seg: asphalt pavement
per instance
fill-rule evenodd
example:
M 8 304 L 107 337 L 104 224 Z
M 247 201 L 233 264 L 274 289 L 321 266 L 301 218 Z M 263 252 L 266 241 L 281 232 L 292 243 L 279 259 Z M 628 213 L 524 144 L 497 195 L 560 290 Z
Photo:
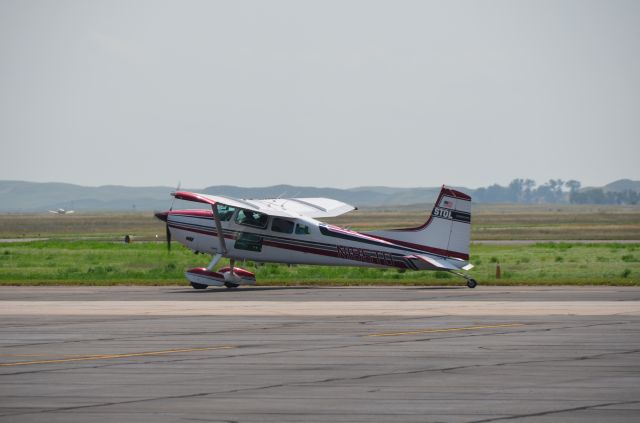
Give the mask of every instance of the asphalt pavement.
M 613 287 L 562 288 L 557 287 L 479 288 L 474 289 L 409 287 L 352 288 L 257 288 L 193 290 L 182 287 L 0 287 L 0 422 L 174 422 L 178 421 L 237 422 L 491 422 L 495 421 L 542 422 L 640 422 L 640 289 Z M 231 302 L 234 307 L 262 307 L 263 314 L 225 314 Z M 424 311 L 414 316 L 403 315 L 404 308 L 422 306 Z M 171 313 L 165 314 L 155 306 L 172 304 Z M 104 312 L 106 305 L 122 306 L 119 312 Z M 325 312 L 305 316 L 304 307 Z M 363 314 L 351 313 L 354 303 Z M 454 311 L 462 307 L 467 311 L 458 316 Z

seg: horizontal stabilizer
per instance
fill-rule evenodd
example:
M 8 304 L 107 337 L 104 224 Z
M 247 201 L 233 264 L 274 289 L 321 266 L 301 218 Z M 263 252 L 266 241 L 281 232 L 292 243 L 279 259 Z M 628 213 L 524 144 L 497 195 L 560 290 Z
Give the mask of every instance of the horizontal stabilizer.
M 419 254 L 415 254 L 413 255 L 405 256 L 405 258 L 416 260 L 423 263 L 428 265 L 428 267 L 436 269 L 445 270 L 470 270 L 474 266 L 470 264 L 466 264 L 465 266 L 457 266 L 449 260 L 436 258 L 425 255 Z M 460 261 L 459 260 L 460 264 L 464 264 L 464 261 Z M 458 260 L 455 261 L 458 262 Z

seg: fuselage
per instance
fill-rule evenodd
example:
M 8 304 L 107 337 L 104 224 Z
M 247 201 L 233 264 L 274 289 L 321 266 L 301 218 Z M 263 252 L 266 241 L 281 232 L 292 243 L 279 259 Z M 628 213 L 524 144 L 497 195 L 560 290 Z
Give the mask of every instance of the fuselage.
M 327 224 L 308 217 L 284 218 L 258 215 L 258 219 L 246 219 L 241 208 L 228 212 L 219 212 L 226 250 L 225 256 L 233 259 L 280 263 L 343 266 L 359 266 L 424 270 L 423 261 L 417 262 L 411 258 L 413 254 L 427 255 L 446 260 L 453 259 L 436 254 L 418 246 L 405 246 L 369 235 Z M 167 222 L 172 238 L 193 251 L 213 255 L 221 253 L 219 237 L 211 210 L 196 209 L 165 212 L 158 216 Z M 454 259 L 457 267 L 462 267 L 466 262 Z
M 75 213 L 74 212 L 74 210 L 67 210 L 60 208 L 56 210 L 49 210 L 50 213 L 58 214 L 62 215 Z

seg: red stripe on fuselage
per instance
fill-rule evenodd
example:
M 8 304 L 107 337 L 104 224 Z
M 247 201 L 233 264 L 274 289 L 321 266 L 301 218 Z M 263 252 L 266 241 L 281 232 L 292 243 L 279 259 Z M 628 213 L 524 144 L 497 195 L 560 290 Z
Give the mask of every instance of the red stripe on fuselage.
M 423 251 L 426 252 L 445 257 L 451 257 L 468 260 L 470 255 L 454 251 L 436 248 L 408 242 L 373 235 L 369 235 L 369 236 L 385 241 L 402 246 Z
M 171 215 L 192 216 L 193 217 L 206 217 L 213 218 L 213 213 L 211 209 L 186 209 L 184 210 L 169 211 L 168 214 Z
M 336 249 L 335 251 L 287 243 L 283 240 L 281 241 L 270 239 L 263 239 L 263 245 L 288 250 L 301 252 L 354 261 L 370 263 L 383 265 L 389 267 L 407 268 L 406 263 L 392 258 L 390 259 L 392 264 L 384 263 L 376 263 L 369 260 L 363 259 L 341 257 Z M 186 227 L 173 222 L 168 226 L 171 228 L 197 233 L 214 237 L 217 237 L 217 232 L 209 231 L 202 229 L 194 229 L 190 227 Z M 231 234 L 228 234 L 223 237 L 230 240 L 235 240 L 235 236 Z M 385 254 L 392 254 L 387 252 L 376 250 L 371 250 Z M 332 247 L 338 248 L 338 245 L 332 245 Z M 357 247 L 344 247 L 347 248 L 359 248 Z
M 182 230 L 188 231 L 205 235 L 209 235 L 214 237 L 218 237 L 218 233 L 213 231 L 210 231 L 202 229 L 196 229 L 189 227 L 184 226 L 178 223 L 172 222 L 168 225 L 170 228 L 174 228 Z M 234 235 L 228 234 L 223 234 L 224 238 L 227 239 L 235 239 Z
M 338 257 L 338 253 L 336 252 L 304 246 L 303 246 L 270 240 L 263 240 L 263 245 L 271 246 L 272 247 L 302 252 L 332 257 Z

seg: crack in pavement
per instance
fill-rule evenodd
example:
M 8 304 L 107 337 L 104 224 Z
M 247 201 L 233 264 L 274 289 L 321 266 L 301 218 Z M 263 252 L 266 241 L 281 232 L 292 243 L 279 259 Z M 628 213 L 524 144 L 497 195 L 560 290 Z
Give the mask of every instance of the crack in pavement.
M 161 337 L 162 338 L 179 336 L 208 335 L 215 335 L 229 333 L 242 333 L 251 330 L 272 330 L 298 326 L 302 326 L 308 324 L 320 324 L 317 322 L 290 322 L 286 323 L 275 324 L 273 327 L 265 326 L 254 328 L 246 328 L 246 327 L 213 331 L 170 332 L 157 333 L 142 335 L 144 334 L 130 335 L 117 337 L 84 339 L 80 339 L 56 341 L 39 342 L 20 344 L 2 345 L 0 348 L 11 348 L 48 345 L 60 345 L 85 342 L 118 341 L 124 341 L 132 339 L 144 339 Z
M 77 366 L 54 369 L 24 370 L 26 371 L 1 373 L 0 376 L 17 375 L 39 373 L 45 373 L 62 372 L 71 370 L 92 369 L 120 366 L 147 364 L 161 364 L 202 360 L 249 357 L 263 356 L 284 354 L 302 352 L 345 349 L 357 347 L 364 347 L 382 345 L 428 342 L 437 340 L 463 338 L 481 336 L 507 335 L 534 332 L 543 332 L 562 329 L 573 329 L 583 327 L 588 327 L 599 326 L 599 324 L 584 325 L 544 328 L 534 328 L 530 327 L 524 329 L 482 333 L 459 333 L 454 335 L 438 336 L 431 336 L 426 338 L 410 339 L 388 339 L 362 343 L 321 347 L 315 347 L 279 350 L 263 352 L 236 354 L 232 354 L 224 356 L 216 356 L 167 360 L 139 361 L 86 366 Z M 530 364 L 540 362 L 555 362 L 590 359 L 595 357 L 587 356 L 582 357 L 575 357 L 546 360 L 523 362 L 504 363 L 501 365 L 512 364 Z M 632 350 L 630 351 L 603 353 L 597 355 L 604 355 L 634 353 L 639 350 Z M 237 350 L 243 351 L 247 346 L 239 345 Z M 501 364 L 492 364 L 492 366 L 497 365 Z
M 605 354 L 597 354 L 592 356 L 585 356 L 570 358 L 543 360 L 466 365 L 443 368 L 419 369 L 396 372 L 387 372 L 345 377 L 326 378 L 307 381 L 286 382 L 261 386 L 248 387 L 222 391 L 204 392 L 183 395 L 163 396 L 123 401 L 116 401 L 76 406 L 71 406 L 33 411 L 6 414 L 3 416 L 13 416 L 46 413 L 50 412 L 54 413 L 73 410 L 148 402 L 164 400 L 192 398 L 233 394 L 287 387 L 306 386 L 336 382 L 365 380 L 378 377 L 410 375 L 423 373 L 446 372 L 474 368 L 479 368 L 536 363 L 581 360 L 600 357 Z M 547 411 L 545 412 L 514 416 L 507 416 L 491 419 L 475 421 L 468 423 L 480 423 L 557 413 L 614 405 L 640 403 L 640 401 L 631 401 L 629 402 L 616 402 L 568 409 Z M 632 350 L 630 351 L 616 352 L 608 354 L 617 354 L 638 353 L 640 350 Z M 173 362 L 185 361 L 184 359 L 164 361 Z M 187 359 L 189 360 L 203 360 L 201 359 Z
M 498 421 L 513 420 L 523 418 L 544 416 L 575 411 L 580 411 L 616 405 L 624 405 L 640 403 L 640 401 L 622 401 L 620 402 L 615 402 L 595 404 L 585 406 L 554 410 L 550 410 L 539 412 L 507 416 L 471 421 L 467 423 L 486 423 Z
M 513 333 L 519 333 L 523 331 L 507 331 L 505 332 L 494 332 L 479 334 L 464 334 L 445 336 L 440 336 L 416 339 L 412 339 L 376 341 L 342 345 L 338 345 L 322 347 L 315 347 L 279 350 L 272 351 L 240 354 L 235 354 L 227 356 L 219 356 L 202 358 L 190 358 L 170 360 L 139 361 L 107 364 L 101 365 L 67 367 L 56 369 L 48 369 L 30 370 L 0 373 L 0 376 L 29 374 L 38 373 L 46 373 L 82 369 L 93 369 L 116 366 L 121 366 L 147 364 L 162 364 L 167 363 L 210 359 L 250 357 L 285 354 L 289 353 L 333 350 L 382 345 L 409 343 L 429 342 L 435 340 L 461 338 L 472 336 L 484 336 L 503 335 Z M 238 345 L 236 349 L 243 349 L 247 346 Z
M 227 330 L 213 331 L 172 332 L 142 335 L 133 335 L 117 337 L 86 339 L 41 342 L 21 344 L 3 345 L 0 348 L 13 348 L 29 346 L 54 345 L 87 342 L 114 341 L 119 341 L 132 339 L 153 338 L 157 337 L 178 336 L 201 335 L 212 335 L 241 332 L 247 330 L 246 328 L 236 328 Z M 629 324 L 634 322 L 626 321 L 621 322 L 601 323 L 571 326 L 555 327 L 540 329 L 536 330 L 547 331 L 562 329 L 571 329 L 624 324 Z M 310 325 L 315 325 L 323 323 L 322 321 L 315 321 L 311 322 L 292 322 L 276 324 L 273 327 L 265 326 L 258 328 L 249 328 L 255 330 L 268 330 L 282 328 Z M 423 317 L 412 317 L 404 320 L 423 319 Z M 530 330 L 535 323 L 529 323 Z M 428 318 L 438 318 L 443 316 L 434 316 Z M 179 316 L 187 319 L 190 316 Z M 375 322 L 375 320 L 364 322 L 368 323 Z M 152 321 L 158 319 L 148 319 Z M 361 322 L 352 322 L 355 323 L 363 323 Z

